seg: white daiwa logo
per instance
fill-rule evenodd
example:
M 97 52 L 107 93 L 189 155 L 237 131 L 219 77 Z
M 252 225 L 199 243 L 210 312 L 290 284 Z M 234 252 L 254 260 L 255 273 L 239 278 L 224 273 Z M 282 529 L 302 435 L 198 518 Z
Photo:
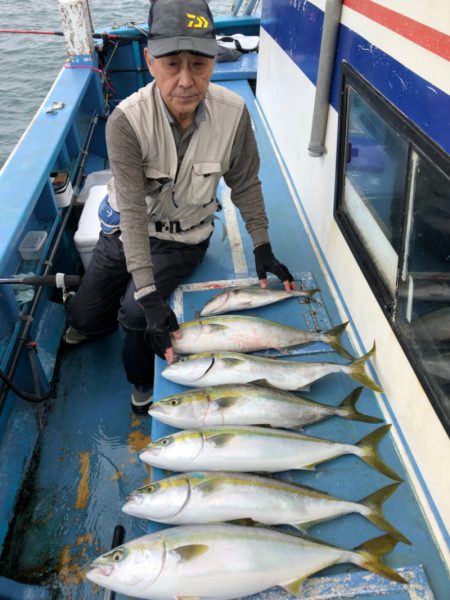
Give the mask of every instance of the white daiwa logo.
M 186 17 L 189 19 L 188 26 L 190 28 L 206 28 L 209 26 L 209 22 L 205 17 L 201 16 L 193 15 L 195 14 L 186 13 Z

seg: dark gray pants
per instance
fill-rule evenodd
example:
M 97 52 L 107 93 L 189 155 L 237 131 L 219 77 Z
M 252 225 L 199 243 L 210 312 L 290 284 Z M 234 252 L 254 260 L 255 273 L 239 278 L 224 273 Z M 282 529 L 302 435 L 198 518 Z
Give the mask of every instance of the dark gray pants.
M 134 299 L 135 286 L 126 268 L 123 246 L 118 233 L 111 235 L 101 234 L 90 263 L 77 293 L 72 299 L 68 308 L 68 323 L 81 332 L 92 337 L 110 333 L 116 329 L 118 319 L 125 331 L 125 337 L 123 349 L 123 361 L 127 377 L 130 382 L 137 385 L 153 384 L 155 348 L 150 334 L 146 332 L 146 322 L 143 310 Z M 161 295 L 166 299 L 176 288 L 202 261 L 209 245 L 209 239 L 196 245 L 189 245 L 177 242 L 160 240 L 151 238 L 150 242 L 154 276 L 157 287 Z

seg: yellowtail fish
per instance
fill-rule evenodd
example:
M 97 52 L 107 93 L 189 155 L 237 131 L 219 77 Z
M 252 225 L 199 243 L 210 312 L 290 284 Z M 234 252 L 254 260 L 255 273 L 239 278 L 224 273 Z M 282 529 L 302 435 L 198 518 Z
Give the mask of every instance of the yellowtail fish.
M 365 371 L 365 365 L 375 352 L 375 344 L 372 349 L 362 357 L 347 364 L 341 364 L 330 362 L 304 362 L 265 358 L 240 353 L 224 352 L 194 354 L 182 358 L 167 366 L 162 372 L 163 376 L 173 382 L 188 386 L 205 387 L 217 385 L 250 383 L 268 386 L 283 390 L 307 390 L 311 384 L 329 375 L 337 373 L 345 373 L 363 385 L 377 392 L 383 391 Z
M 415 339 L 422 345 L 429 345 L 450 342 L 450 306 L 448 306 L 431 312 L 429 312 L 415 319 L 411 324 L 411 328 Z
M 279 350 L 309 344 L 315 342 L 322 342 L 328 345 L 343 356 L 350 359 L 354 358 L 341 344 L 340 337 L 348 324 L 347 322 L 325 332 L 311 332 L 257 317 L 232 315 L 216 316 L 190 321 L 180 324 L 181 338 L 172 337 L 172 345 L 175 352 L 179 354 L 190 354 L 204 352 L 236 351 L 244 353 L 273 348 Z
M 160 421 L 174 427 L 183 429 L 219 425 L 264 425 L 283 428 L 298 428 L 334 416 L 371 423 L 381 423 L 381 419 L 360 413 L 355 407 L 363 388 L 357 388 L 348 395 L 339 406 L 329 406 L 286 392 L 270 388 L 248 384 L 236 385 L 230 384 L 219 386 L 193 389 L 167 397 L 153 404 L 149 410 L 149 414 Z
M 92 562 L 87 577 L 90 581 L 129 597 L 156 600 L 190 599 L 231 600 L 263 591 L 274 586 L 279 586 L 298 596 L 303 582 L 307 577 L 332 565 L 350 563 L 400 583 L 407 583 L 398 573 L 381 562 L 382 557 L 395 547 L 396 541 L 387 534 L 369 541 L 353 550 L 349 550 L 265 528 L 239 526 L 228 524 L 176 526 L 140 537 L 124 544 L 102 555 Z
M 286 291 L 286 290 L 255 287 L 248 286 L 229 289 L 222 292 L 210 299 L 200 311 L 200 316 L 203 317 L 217 315 L 237 311 L 252 309 L 272 304 L 292 298 L 304 298 L 310 302 L 315 300 L 313 296 L 321 290 L 317 288 L 306 290 L 296 290 Z
M 292 469 L 305 470 L 314 470 L 315 466 L 343 455 L 350 454 L 356 455 L 373 468 L 396 481 L 402 481 L 396 473 L 380 459 L 376 448 L 379 442 L 388 432 L 390 425 L 385 425 L 367 435 L 355 445 L 307 436 L 292 431 L 252 426 L 219 426 L 193 430 L 180 431 L 152 442 L 148 444 L 140 455 L 141 460 L 153 466 L 176 471 L 204 470 L 211 471 L 266 472 L 274 473 Z
M 314 523 L 336 518 L 351 513 L 358 513 L 389 534 L 396 539 L 410 544 L 409 540 L 387 521 L 382 512 L 382 505 L 398 487 L 399 483 L 389 485 L 377 491 L 359 502 L 343 500 L 315 490 L 275 479 L 250 474 L 218 472 L 190 472 L 166 478 L 141 487 L 131 493 L 122 509 L 126 513 L 138 517 L 173 525 L 200 524 L 247 520 L 264 525 L 290 525 L 304 531 Z
M 450 352 L 445 352 L 441 353 L 435 353 L 431 355 L 426 355 L 420 358 L 422 367 L 424 367 L 428 374 L 438 378 L 443 381 L 450 381 Z

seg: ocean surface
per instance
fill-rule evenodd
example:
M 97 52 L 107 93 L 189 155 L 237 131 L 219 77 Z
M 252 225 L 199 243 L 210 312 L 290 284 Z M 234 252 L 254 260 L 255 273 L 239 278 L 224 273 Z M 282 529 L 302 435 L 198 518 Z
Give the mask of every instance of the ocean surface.
M 52 83 L 62 66 L 66 56 L 65 42 L 63 37 L 52 35 L 18 34 L 0 33 L 0 167 L 4 163 L 47 94 Z M 58 0 L 0 0 L 0 29 L 9 29 L 51 31 L 61 31 L 59 16 Z M 94 29 L 99 29 L 132 21 L 139 23 L 147 23 L 149 0 L 89 0 Z M 233 0 L 210 0 L 210 6 L 213 14 L 230 14 Z

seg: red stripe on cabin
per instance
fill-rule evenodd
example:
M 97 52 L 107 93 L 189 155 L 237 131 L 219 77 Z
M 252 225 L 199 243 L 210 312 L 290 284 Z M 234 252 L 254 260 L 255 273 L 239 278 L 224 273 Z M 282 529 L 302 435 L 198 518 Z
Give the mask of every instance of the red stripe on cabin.
M 450 61 L 450 36 L 399 13 L 378 4 L 370 0 L 343 0 L 343 4 L 347 7 L 361 14 L 395 32 L 435 54 L 445 59 Z

